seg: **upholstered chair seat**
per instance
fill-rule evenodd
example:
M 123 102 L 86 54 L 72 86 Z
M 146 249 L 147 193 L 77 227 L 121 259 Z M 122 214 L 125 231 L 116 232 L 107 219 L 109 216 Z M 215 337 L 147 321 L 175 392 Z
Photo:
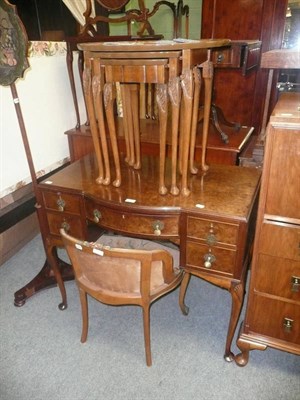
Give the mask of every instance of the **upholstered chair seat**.
M 176 288 L 180 284 L 182 277 L 182 272 L 179 266 L 179 250 L 173 245 L 167 246 L 163 244 L 142 239 L 137 239 L 114 235 L 103 235 L 94 243 L 79 240 L 69 235 L 62 229 L 60 233 L 74 269 L 75 277 L 79 290 L 81 303 L 83 323 L 81 341 L 86 342 L 88 330 L 88 315 L 87 294 L 103 303 L 113 305 L 132 304 L 141 306 L 143 310 L 144 332 L 146 362 L 149 367 L 152 363 L 150 341 L 150 305 L 160 297 Z

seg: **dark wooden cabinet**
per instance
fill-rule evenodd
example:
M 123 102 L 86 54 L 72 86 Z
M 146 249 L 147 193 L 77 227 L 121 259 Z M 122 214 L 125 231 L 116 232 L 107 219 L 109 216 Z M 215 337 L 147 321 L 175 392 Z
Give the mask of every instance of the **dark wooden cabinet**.
M 299 108 L 300 100 L 300 93 L 282 93 L 268 124 L 264 165 L 254 248 L 249 296 L 246 315 L 237 343 L 242 353 L 236 357 L 236 362 L 242 366 L 247 364 L 250 350 L 255 349 L 263 350 L 268 346 L 300 355 L 300 185 L 300 112 Z
M 281 48 L 284 33 L 285 17 L 287 5 L 287 0 L 250 0 L 246 1 L 238 0 L 203 0 L 201 38 L 228 38 L 235 41 L 261 40 L 262 44 L 262 52 Z M 267 72 L 259 68 L 244 76 L 239 69 L 227 68 L 219 68 L 215 71 L 214 80 L 214 103 L 221 108 L 228 121 L 237 121 L 244 125 L 255 127 L 255 134 L 259 134 L 263 117 L 264 102 L 267 85 Z M 275 103 L 276 94 L 275 92 L 269 106 L 271 111 Z
M 16 5 L 19 16 L 25 27 L 29 40 L 63 40 L 65 35 L 66 36 L 76 35 L 78 29 L 76 20 L 64 3 L 60 0 L 10 0 L 11 4 Z

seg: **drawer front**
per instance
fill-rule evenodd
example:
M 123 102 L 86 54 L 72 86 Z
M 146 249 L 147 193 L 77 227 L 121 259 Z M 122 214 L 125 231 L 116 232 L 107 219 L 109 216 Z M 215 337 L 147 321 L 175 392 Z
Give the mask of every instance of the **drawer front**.
M 187 238 L 199 239 L 204 240 L 208 245 L 223 244 L 236 245 L 238 238 L 238 230 L 239 226 L 237 224 L 223 223 L 218 222 L 213 220 L 202 219 L 197 217 L 187 216 Z
M 259 65 L 261 50 L 261 42 L 257 44 L 252 46 L 247 46 L 245 50 L 245 54 L 243 62 L 243 70 L 244 74 L 251 70 Z
M 109 82 L 134 83 L 166 83 L 168 80 L 168 68 L 166 68 L 168 60 L 155 60 L 159 65 L 151 65 L 152 61 L 147 66 L 144 59 L 141 65 L 134 64 L 134 62 L 139 60 L 130 60 L 131 65 L 105 65 L 105 73 L 106 81 Z
M 48 212 L 47 217 L 49 228 L 50 233 L 53 235 L 60 236 L 60 229 L 63 228 L 67 231 L 67 233 L 77 238 L 84 239 L 84 230 L 80 218 L 75 216 L 57 213 L 52 213 Z
M 249 327 L 249 332 L 254 331 L 255 333 L 292 343 L 300 344 L 300 304 L 294 304 L 279 300 L 256 295 L 253 295 L 251 306 L 251 311 L 247 320 L 247 324 Z
M 295 300 L 300 302 L 300 262 L 289 260 L 283 258 L 273 257 L 268 255 L 260 254 L 258 260 L 258 264 L 255 270 L 255 280 L 254 278 L 255 285 L 254 289 L 257 291 L 289 299 Z
M 259 252 L 262 253 L 292 260 L 300 261 L 300 227 L 295 225 L 289 224 L 279 224 L 269 222 L 271 223 L 263 223 L 261 231 L 259 245 Z
M 272 215 L 279 217 L 300 220 L 300 187 L 299 183 L 300 167 L 299 159 L 300 151 L 300 145 L 299 122 L 296 123 L 300 111 L 296 112 L 299 101 L 295 98 L 294 102 L 287 103 L 274 112 L 278 117 L 283 116 L 285 112 L 291 114 L 290 119 L 286 115 L 286 127 L 291 122 L 291 128 L 284 128 L 284 123 L 274 124 L 269 124 L 267 136 L 270 134 L 270 139 L 272 143 L 272 155 L 270 163 L 269 171 L 268 190 L 266 196 L 266 213 Z M 293 122 L 295 121 L 294 129 L 292 128 Z
M 81 197 L 74 195 L 69 194 L 60 192 L 47 191 L 43 191 L 42 193 L 46 209 L 54 210 L 56 211 L 67 212 L 75 214 L 80 215 L 80 209 Z
M 215 66 L 216 67 L 229 68 L 227 67 L 234 68 L 240 68 L 242 65 L 242 47 L 240 46 L 232 46 L 232 47 L 224 49 L 218 50 L 213 50 L 212 53 L 212 60 Z
M 186 266 L 189 267 L 196 268 L 203 271 L 217 273 L 222 275 L 226 275 L 226 277 L 233 276 L 234 271 L 235 267 L 236 257 L 236 251 L 233 249 L 226 249 L 218 246 L 210 247 L 206 245 L 194 242 L 189 242 L 188 240 L 186 247 Z
M 88 219 L 104 228 L 122 232 L 126 234 L 136 234 L 157 237 L 168 237 L 175 238 L 179 237 L 178 228 L 179 230 L 179 215 L 171 216 L 163 215 L 157 215 L 147 216 L 135 213 L 121 212 L 104 207 L 100 207 L 90 201 L 86 201 L 86 214 Z

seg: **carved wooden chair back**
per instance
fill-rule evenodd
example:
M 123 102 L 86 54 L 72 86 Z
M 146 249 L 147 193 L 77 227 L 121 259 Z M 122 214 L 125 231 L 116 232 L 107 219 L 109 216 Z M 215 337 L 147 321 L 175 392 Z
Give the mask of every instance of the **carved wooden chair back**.
M 149 250 L 114 248 L 97 243 L 92 243 L 78 240 L 61 229 L 60 233 L 74 269 L 75 277 L 79 290 L 82 312 L 82 329 L 81 342 L 86 342 L 88 331 L 88 313 L 87 294 L 103 303 L 113 305 L 139 305 L 143 310 L 144 340 L 145 344 L 146 362 L 149 367 L 152 363 L 150 340 L 150 306 L 155 300 L 174 289 L 180 284 L 182 277 L 182 271 L 178 268 L 173 268 L 173 259 L 171 253 L 163 249 Z

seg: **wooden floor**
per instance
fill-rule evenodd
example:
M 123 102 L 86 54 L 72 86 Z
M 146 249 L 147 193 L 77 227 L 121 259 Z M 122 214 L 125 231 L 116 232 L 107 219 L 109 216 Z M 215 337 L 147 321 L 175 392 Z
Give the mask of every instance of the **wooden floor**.
M 231 127 L 222 127 L 222 129 L 228 136 L 228 143 L 224 143 L 220 134 L 211 123 L 208 137 L 207 154 L 207 162 L 216 164 L 239 165 L 239 156 L 247 149 L 247 145 L 250 143 L 250 139 L 253 135 L 253 128 L 242 126 L 238 131 Z M 89 127 L 85 125 L 81 125 L 79 129 L 72 129 L 65 132 L 68 137 L 71 161 L 72 162 L 93 151 L 93 145 Z M 152 154 L 157 155 L 159 151 L 159 132 L 157 120 L 147 119 L 140 119 L 141 141 L 141 149 L 143 154 Z M 202 147 L 202 123 L 200 122 L 198 126 L 196 141 L 196 148 L 195 157 L 197 161 L 200 160 Z M 122 118 L 118 118 L 118 124 L 119 146 L 121 151 L 125 151 L 125 144 L 122 126 Z M 167 143 L 170 144 L 170 138 L 167 138 Z M 167 132 L 171 132 L 170 128 Z

